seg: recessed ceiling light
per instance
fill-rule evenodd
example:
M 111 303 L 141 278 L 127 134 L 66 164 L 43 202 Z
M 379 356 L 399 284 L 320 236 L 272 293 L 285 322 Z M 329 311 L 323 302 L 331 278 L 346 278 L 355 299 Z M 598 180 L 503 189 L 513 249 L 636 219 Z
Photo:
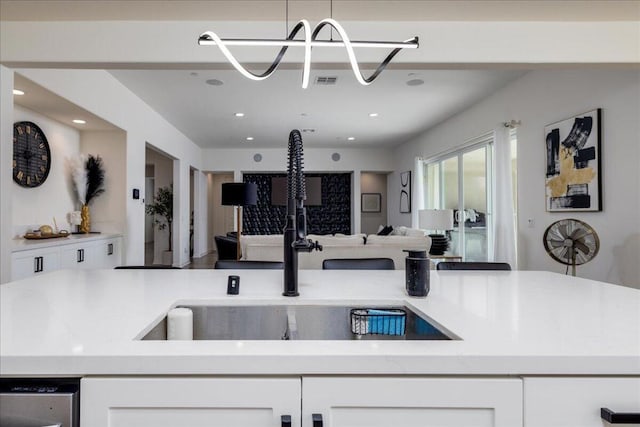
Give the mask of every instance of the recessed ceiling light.
M 302 131 L 304 133 L 313 133 L 317 130 L 313 128 L 303 128 Z
M 425 83 L 424 80 L 420 79 L 412 79 L 410 80 L 409 80 L 405 83 L 409 86 L 417 86 L 421 85 Z
M 86 121 L 81 119 L 72 119 L 73 123 L 80 124 L 86 124 Z
M 194 77 L 197 77 L 198 75 L 198 73 L 196 72 L 191 72 L 190 75 Z
M 213 86 L 220 86 L 224 84 L 221 80 L 215 79 L 210 79 L 206 80 L 206 83 Z
M 25 94 L 25 92 L 21 90 L 17 89 L 13 89 L 13 95 L 17 95 L 20 96 Z
M 254 137 L 250 137 L 252 136 L 248 137 L 245 139 L 248 141 L 253 141 L 254 139 Z
M 354 141 L 356 138 L 352 136 L 351 136 L 346 139 L 349 141 Z
M 369 117 L 378 117 L 379 114 L 377 113 L 369 113 Z
M 244 117 L 245 114 L 240 112 L 238 112 L 233 114 L 235 115 L 233 116 L 238 117 Z

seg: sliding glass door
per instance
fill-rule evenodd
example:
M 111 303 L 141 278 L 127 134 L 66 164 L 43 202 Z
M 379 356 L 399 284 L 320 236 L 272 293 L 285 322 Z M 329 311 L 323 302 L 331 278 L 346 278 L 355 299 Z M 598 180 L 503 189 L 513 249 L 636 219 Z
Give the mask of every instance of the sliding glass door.
M 448 233 L 450 240 L 449 253 L 462 256 L 465 261 L 487 261 L 492 248 L 492 178 L 492 136 L 487 136 L 460 150 L 432 160 L 425 164 L 425 207 L 429 209 L 452 209 L 454 213 L 454 228 Z

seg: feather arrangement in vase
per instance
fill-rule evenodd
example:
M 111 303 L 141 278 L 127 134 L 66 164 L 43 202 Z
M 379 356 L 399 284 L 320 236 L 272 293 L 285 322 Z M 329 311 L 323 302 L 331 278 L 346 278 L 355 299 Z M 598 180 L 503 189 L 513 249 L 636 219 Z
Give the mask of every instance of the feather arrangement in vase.
M 71 159 L 70 164 L 72 179 L 81 207 L 81 223 L 79 227 L 79 231 L 85 233 L 90 233 L 90 217 L 89 204 L 97 197 L 104 192 L 104 185 L 105 173 L 102 160 L 100 156 L 86 155 L 79 155 L 77 158 Z

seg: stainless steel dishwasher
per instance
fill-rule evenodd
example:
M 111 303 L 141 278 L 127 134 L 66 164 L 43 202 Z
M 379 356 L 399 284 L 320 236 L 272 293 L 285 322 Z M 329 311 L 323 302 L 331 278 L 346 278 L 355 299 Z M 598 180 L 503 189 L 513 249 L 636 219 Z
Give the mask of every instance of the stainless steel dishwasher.
M 17 379 L 1 378 L 0 383 L 0 427 L 79 427 L 79 379 Z

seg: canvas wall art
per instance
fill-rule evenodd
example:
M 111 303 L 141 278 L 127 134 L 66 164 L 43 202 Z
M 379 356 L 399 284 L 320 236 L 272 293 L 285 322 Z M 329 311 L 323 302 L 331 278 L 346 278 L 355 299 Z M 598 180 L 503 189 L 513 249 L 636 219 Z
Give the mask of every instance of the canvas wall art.
M 400 213 L 411 213 L 411 171 L 405 171 L 400 174 L 400 182 L 401 186 L 400 199 Z
M 547 126 L 545 127 L 546 149 L 546 210 L 551 212 L 572 211 L 602 211 L 602 201 L 600 191 L 601 184 L 600 157 L 601 109 L 596 109 Z

